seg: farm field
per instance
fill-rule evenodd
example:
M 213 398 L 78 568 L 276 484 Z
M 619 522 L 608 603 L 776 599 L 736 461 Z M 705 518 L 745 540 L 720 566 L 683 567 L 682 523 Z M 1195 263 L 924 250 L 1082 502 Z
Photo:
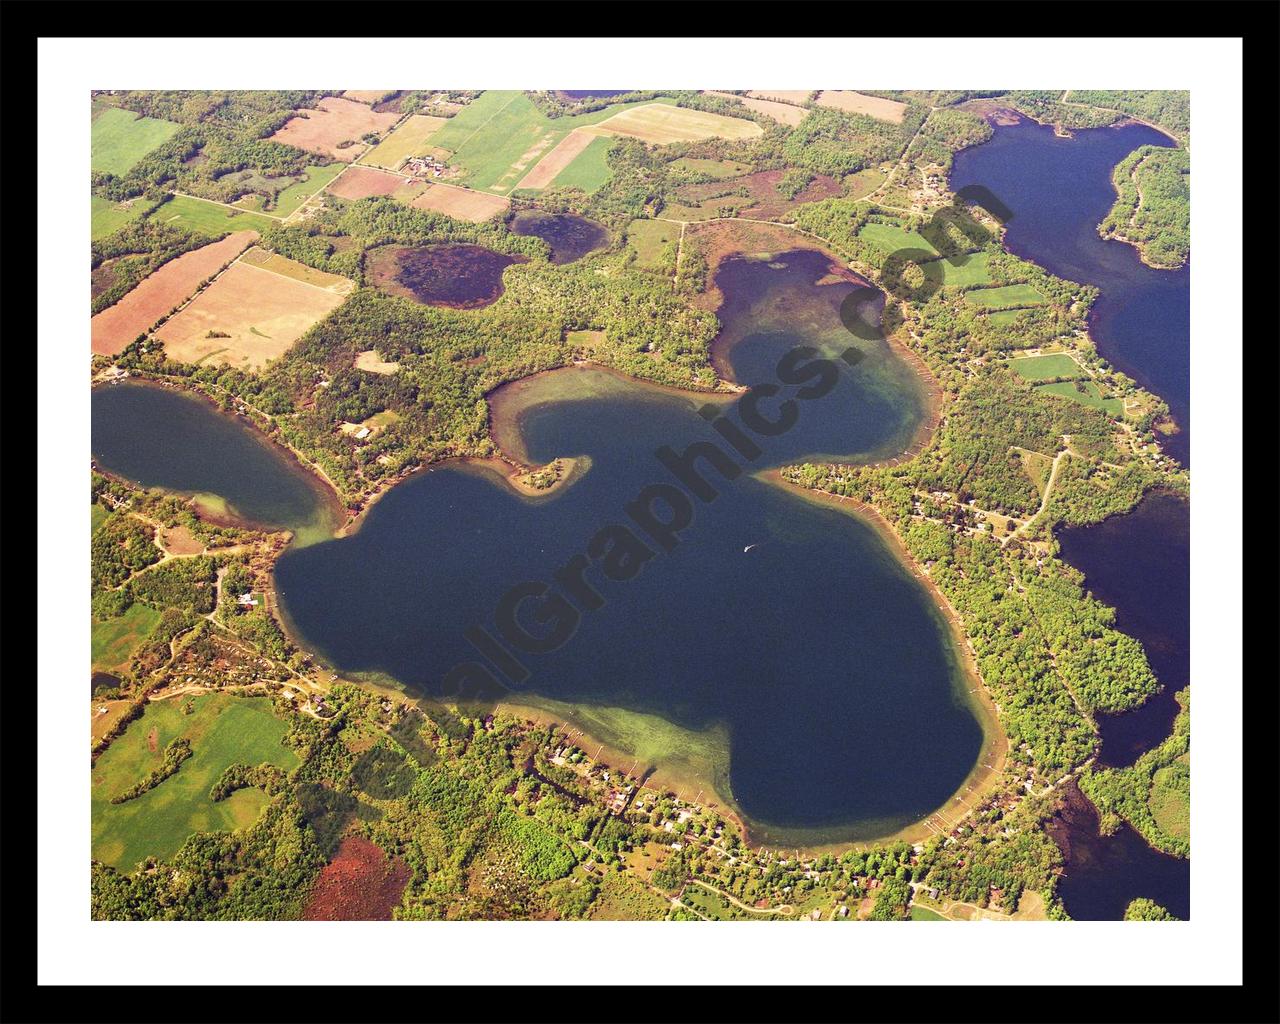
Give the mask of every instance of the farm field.
M 670 143 L 699 141 L 711 138 L 723 138 L 733 140 L 755 138 L 763 134 L 763 129 L 754 121 L 657 103 L 646 103 L 620 112 L 597 124 L 592 131 L 633 137 L 650 144 L 662 145 Z
M 290 120 L 270 137 L 274 141 L 295 146 L 324 157 L 345 162 L 353 162 L 368 147 L 359 141 L 363 135 L 371 132 L 384 133 L 399 120 L 399 115 L 392 113 L 378 113 L 366 104 L 330 95 L 319 101 L 317 108 L 305 110 Z M 355 144 L 344 146 L 344 141 Z
M 136 219 L 151 207 L 151 203 L 141 197 L 120 203 L 95 196 L 91 198 L 91 239 L 95 240 L 103 238 Z
M 658 267 L 664 247 L 679 240 L 681 231 L 679 224 L 656 220 L 634 220 L 626 230 L 626 243 L 636 254 L 636 263 L 638 267 L 649 268 Z
M 1048 394 L 1066 398 L 1084 405 L 1099 409 L 1114 419 L 1123 416 L 1123 402 L 1117 398 L 1104 398 L 1097 386 L 1090 380 L 1036 385 L 1036 390 Z
M 1031 381 L 1042 381 L 1065 377 L 1070 378 L 1084 376 L 1083 369 L 1070 355 L 1054 354 L 1021 357 L 1010 360 L 1010 367 L 1022 378 Z
M 965 301 L 972 305 L 991 309 L 1021 307 L 1045 304 L 1046 298 L 1028 284 L 1016 284 L 1005 286 L 974 290 L 965 293 Z
M 595 192 L 608 181 L 612 173 L 607 161 L 607 155 L 614 141 L 611 137 L 597 137 L 566 167 L 552 181 L 552 187 L 577 187 L 589 194 Z
M 566 136 L 539 160 L 518 184 L 517 188 L 530 189 L 542 189 L 547 187 L 587 149 L 593 144 L 603 141 L 606 153 L 609 145 L 608 140 L 602 140 L 587 129 L 575 129 Z
M 343 99 L 344 98 L 371 105 L 375 105 L 385 97 L 394 94 L 395 90 L 345 90 L 342 94 Z
M 476 223 L 490 219 L 506 211 L 511 204 L 507 198 L 437 183 L 430 185 L 409 204 L 416 208 L 441 213 L 451 217 Z
M 234 210 L 218 203 L 186 196 L 176 195 L 148 215 L 150 219 L 214 237 L 230 232 L 250 230 L 260 232 L 281 222 L 276 217 L 249 211 Z
M 171 857 L 193 832 L 243 829 L 256 821 L 268 800 L 258 789 L 239 790 L 220 803 L 210 800 L 209 791 L 229 765 L 271 763 L 289 770 L 298 763 L 294 752 L 280 743 L 288 726 L 274 715 L 266 698 L 236 698 L 217 693 L 192 698 L 193 713 L 183 714 L 181 698 L 153 702 L 100 757 L 92 770 L 92 849 L 94 858 L 127 870 L 147 856 Z M 179 737 L 190 740 L 193 755 L 181 765 L 178 772 L 139 797 L 114 805 L 111 798 L 125 791 L 162 763 L 165 747 Z
M 956 264 L 946 259 L 938 260 L 943 269 L 942 280 L 946 287 L 964 287 L 989 283 L 991 279 L 988 263 L 988 253 L 979 252 L 968 256 L 963 263 Z
M 640 106 L 665 106 L 661 101 L 614 105 L 582 115 L 548 118 L 522 92 L 503 90 L 485 91 L 452 118 L 433 135 L 431 144 L 450 154 L 449 163 L 463 172 L 459 182 L 473 188 L 504 194 L 510 193 L 536 163 L 565 137 L 577 129 L 602 123 L 621 112 Z
M 818 105 L 836 109 L 846 112 L 867 115 L 890 123 L 899 124 L 903 119 L 907 105 L 898 101 L 865 95 L 856 91 L 838 90 L 822 91 L 815 101 Z
M 93 119 L 91 131 L 91 166 L 93 170 L 106 172 L 119 176 L 124 175 L 141 159 L 176 133 L 182 127 L 175 122 L 145 117 L 121 108 L 111 107 L 100 110 Z
M 92 665 L 94 669 L 108 671 L 124 667 L 161 618 L 161 613 L 139 602 L 132 605 L 119 617 L 103 621 L 93 620 L 91 627 L 91 649 Z
M 329 193 L 343 198 L 355 200 L 372 196 L 386 196 L 394 193 L 406 185 L 406 179 L 390 172 L 352 164 L 348 169 L 329 184 L 328 189 Z
M 754 97 L 714 91 L 705 91 L 706 95 L 715 96 L 738 101 L 748 109 L 772 118 L 782 124 L 790 126 L 798 125 L 808 113 L 808 109 L 792 104 Z
M 239 231 L 221 240 L 184 254 L 168 262 L 146 278 L 114 305 L 95 315 L 91 322 L 92 352 L 114 356 L 148 330 L 161 318 L 190 297 L 202 283 L 234 259 L 259 236 L 253 231 Z
M 427 155 L 431 147 L 427 143 L 437 131 L 449 121 L 445 118 L 414 114 L 397 127 L 376 146 L 361 157 L 357 162 L 361 164 L 395 170 L 410 156 Z
M 190 363 L 212 362 L 255 370 L 287 351 L 308 329 L 342 303 L 355 286 L 353 281 L 306 267 L 280 256 L 254 255 L 256 262 L 238 261 L 156 332 L 171 360 Z
M 857 237 L 889 253 L 904 249 L 919 249 L 936 253 L 937 249 L 922 235 L 915 231 L 902 228 L 896 225 L 882 222 L 868 222 L 860 230 Z

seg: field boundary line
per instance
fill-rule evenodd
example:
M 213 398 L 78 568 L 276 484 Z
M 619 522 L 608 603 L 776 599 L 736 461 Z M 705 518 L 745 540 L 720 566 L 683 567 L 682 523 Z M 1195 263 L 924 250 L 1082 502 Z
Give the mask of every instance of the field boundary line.
M 245 267 L 271 275 L 277 278 L 282 278 L 331 294 L 351 294 L 338 292 L 332 288 L 314 284 L 310 282 L 274 271 L 245 261 L 238 257 L 236 262 L 242 262 Z M 354 287 L 355 281 L 349 278 L 344 278 L 340 275 L 333 275 L 351 283 Z
M 250 214 L 265 217 L 279 221 L 283 223 L 287 218 L 274 214 L 249 209 L 218 201 L 174 190 L 169 194 L 176 196 L 223 207 L 244 214 Z

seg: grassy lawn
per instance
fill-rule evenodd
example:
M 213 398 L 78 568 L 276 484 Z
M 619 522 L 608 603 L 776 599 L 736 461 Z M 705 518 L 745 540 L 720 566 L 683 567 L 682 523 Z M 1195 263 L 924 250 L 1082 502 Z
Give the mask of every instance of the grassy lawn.
M 91 504 L 91 533 L 96 533 L 97 528 L 110 516 L 110 511 L 98 501 Z
M 277 197 L 277 208 L 271 212 L 280 217 L 287 217 L 300 207 L 303 203 L 328 185 L 345 167 L 344 163 L 337 162 L 327 165 L 311 165 L 304 169 L 302 180 L 296 182 L 280 192 Z
M 432 135 L 431 144 L 451 153 L 450 163 L 464 171 L 459 184 L 506 195 L 540 157 L 576 128 L 598 123 L 635 104 L 616 104 L 598 111 L 571 117 L 548 118 L 520 91 L 497 90 L 483 93 Z
M 911 905 L 909 915 L 911 920 L 920 921 L 945 921 L 949 919 L 925 907 L 916 905 Z
M 1026 309 L 1010 309 L 1008 310 L 998 310 L 992 311 L 987 315 L 987 319 L 991 324 L 1000 325 L 1005 325 L 1014 322 L 1026 313 Z
M 594 140 L 566 167 L 553 179 L 551 188 L 576 187 L 588 193 L 592 193 L 599 189 L 609 178 L 611 174 L 606 157 L 608 152 L 616 140 L 609 137 L 601 137 Z
M 123 667 L 159 621 L 161 613 L 141 603 L 134 603 L 122 616 L 104 621 L 92 621 L 91 632 L 91 655 L 93 668 L 109 671 Z
M 1038 385 L 1037 391 L 1071 399 L 1084 405 L 1100 409 L 1113 418 L 1118 418 L 1123 415 L 1123 402 L 1117 398 L 1104 398 L 1096 385 L 1091 380 Z
M 214 236 L 236 231 L 250 229 L 260 232 L 271 226 L 280 224 L 278 220 L 254 212 L 232 210 L 224 206 L 202 200 L 181 196 L 176 196 L 152 212 L 150 218 L 173 226 Z
M 193 832 L 243 829 L 257 820 L 268 799 L 260 790 L 245 789 L 218 803 L 209 800 L 209 790 L 229 765 L 236 762 L 254 765 L 267 761 L 289 770 L 298 763 L 294 752 L 280 744 L 288 725 L 273 715 L 268 700 L 211 694 L 193 698 L 194 713 L 184 715 L 180 698 L 150 704 L 142 717 L 131 724 L 99 759 L 92 772 L 92 851 L 95 858 L 127 871 L 146 856 L 171 857 Z M 165 746 L 177 737 L 189 738 L 194 753 L 175 774 L 141 796 L 120 804 L 110 804 L 111 797 L 129 788 L 162 762 Z
M 1026 283 L 970 291 L 965 293 L 965 301 L 972 305 L 987 309 L 1031 306 L 1044 304 L 1046 300 L 1043 295 Z
M 1010 360 L 1010 367 L 1023 379 L 1034 381 L 1043 381 L 1061 377 L 1075 378 L 1083 375 L 1082 367 L 1070 356 L 1065 354 L 1051 354 L 1046 355 L 1018 357 Z
M 140 198 L 120 204 L 94 195 L 91 199 L 91 238 L 95 240 L 105 237 L 137 218 L 152 205 L 147 200 Z
M 117 108 L 101 109 L 92 121 L 91 138 L 91 166 L 93 170 L 123 175 L 143 157 L 175 134 L 181 126 L 176 123 L 152 118 L 141 117 L 133 112 Z
M 919 249 L 936 253 L 937 249 L 926 239 L 916 231 L 908 230 L 888 223 L 868 222 L 859 232 L 857 237 L 889 253 L 902 249 Z
M 988 255 L 985 251 L 970 255 L 962 265 L 955 265 L 947 260 L 940 260 L 943 271 L 943 284 L 948 287 L 964 287 L 976 284 L 985 284 L 991 280 L 988 264 Z
M 658 265 L 664 248 L 679 239 L 681 230 L 680 225 L 664 221 L 650 220 L 634 220 L 626 230 L 627 245 L 637 253 L 636 266 L 651 268 Z

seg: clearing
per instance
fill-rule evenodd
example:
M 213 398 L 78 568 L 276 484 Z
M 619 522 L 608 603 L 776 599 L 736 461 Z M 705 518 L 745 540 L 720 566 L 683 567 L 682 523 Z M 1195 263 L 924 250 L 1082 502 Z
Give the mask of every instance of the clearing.
M 213 201 L 180 195 L 175 195 L 150 214 L 149 219 L 187 230 L 215 237 L 228 232 L 249 230 L 260 232 L 281 223 L 277 217 L 238 209 Z
M 344 302 L 355 286 L 352 280 L 318 271 L 284 257 L 256 250 L 250 258 L 235 263 L 184 309 L 167 321 L 156 333 L 170 359 L 190 363 L 210 362 L 256 370 L 286 352 L 309 328 Z
M 815 100 L 818 105 L 836 109 L 846 112 L 861 114 L 899 125 L 902 121 L 908 104 L 892 100 L 870 96 L 854 91 L 838 90 L 822 91 Z
M 1084 375 L 1083 369 L 1070 355 L 1059 353 L 1053 354 L 1018 357 L 1010 360 L 1010 367 L 1023 379 L 1031 381 L 1050 381 L 1063 378 L 1074 379 Z
M 382 849 L 362 836 L 355 835 L 344 838 L 333 860 L 323 868 L 318 876 L 302 916 L 303 920 L 330 921 L 390 920 L 410 877 L 409 866 L 399 857 L 389 858 Z
M 295 146 L 322 156 L 345 162 L 354 161 L 367 146 L 359 141 L 365 134 L 386 132 L 399 120 L 399 114 L 375 112 L 369 105 L 330 95 L 319 101 L 316 109 L 302 109 L 270 138 L 274 141 Z
M 1037 385 L 1035 389 L 1039 392 L 1069 399 L 1084 405 L 1099 409 L 1110 417 L 1117 419 L 1123 417 L 1123 401 L 1118 398 L 1105 398 L 1095 383 L 1085 380 Z
M 1027 284 L 1015 284 L 1004 286 L 973 290 L 965 293 L 965 301 L 969 304 L 988 309 L 1011 309 L 1043 304 L 1047 301 L 1043 295 Z
M 699 141 L 711 138 L 723 138 L 733 140 L 755 138 L 763 134 L 763 129 L 754 121 L 657 103 L 648 103 L 624 110 L 602 121 L 589 130 L 595 133 L 629 136 L 651 144 L 662 145 L 677 142 Z
M 626 244 L 636 255 L 636 266 L 649 269 L 658 267 L 661 263 L 665 252 L 673 251 L 669 248 L 677 244 L 681 235 L 681 226 L 674 222 L 654 220 L 634 220 L 626 230 Z M 674 257 L 671 268 L 674 269 Z
M 240 231 L 221 240 L 186 253 L 166 263 L 142 281 L 118 302 L 94 316 L 91 322 L 92 352 L 115 356 L 163 317 L 190 297 L 200 285 L 233 260 L 258 237 L 256 231 Z
M 136 601 L 121 616 L 103 621 L 93 620 L 91 624 L 91 653 L 93 669 L 107 671 L 123 669 L 160 620 L 161 613 L 142 603 Z
M 272 714 L 270 701 L 264 698 L 237 698 L 219 693 L 190 698 L 191 714 L 183 713 L 184 698 L 153 702 L 100 757 L 92 769 L 91 820 L 92 855 L 97 859 L 126 871 L 148 856 L 171 857 L 188 837 L 195 832 L 244 829 L 256 821 L 268 800 L 258 789 L 239 790 L 224 801 L 212 802 L 208 792 L 229 765 L 271 763 L 288 770 L 299 762 L 295 754 L 281 742 L 288 729 L 286 723 Z M 140 796 L 120 804 L 109 803 L 112 797 L 129 789 L 162 763 L 165 747 L 180 736 L 190 741 L 193 752 L 176 773 Z
M 809 112 L 806 108 L 792 104 L 754 97 L 750 95 L 744 96 L 718 91 L 704 91 L 704 94 L 737 101 L 751 111 L 763 114 L 787 126 L 797 126 Z
M 398 362 L 390 362 L 382 360 L 377 351 L 372 349 L 357 353 L 355 361 L 355 368 L 369 372 L 385 375 L 395 374 L 401 366 Z
M 438 183 L 433 183 L 409 204 L 416 208 L 436 212 L 461 220 L 477 223 L 490 219 L 508 209 L 511 201 L 503 197 Z
M 170 121 L 146 117 L 118 107 L 109 107 L 98 112 L 91 123 L 91 166 L 93 170 L 106 172 L 122 177 L 141 159 L 175 134 L 182 126 Z
M 91 240 L 97 240 L 107 236 L 139 217 L 143 212 L 150 208 L 151 203 L 141 197 L 117 203 L 94 195 L 91 199 Z

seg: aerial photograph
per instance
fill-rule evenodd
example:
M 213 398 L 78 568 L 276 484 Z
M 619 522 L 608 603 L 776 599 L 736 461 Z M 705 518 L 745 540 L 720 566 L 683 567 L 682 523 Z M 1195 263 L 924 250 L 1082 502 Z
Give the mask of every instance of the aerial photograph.
M 1172 90 L 859 90 L 855 66 L 843 89 L 93 89 L 62 132 L 90 140 L 89 237 L 65 243 L 90 247 L 90 563 L 75 565 L 91 595 L 89 863 L 66 880 L 93 921 L 1071 922 L 1191 922 L 1191 92 Z

